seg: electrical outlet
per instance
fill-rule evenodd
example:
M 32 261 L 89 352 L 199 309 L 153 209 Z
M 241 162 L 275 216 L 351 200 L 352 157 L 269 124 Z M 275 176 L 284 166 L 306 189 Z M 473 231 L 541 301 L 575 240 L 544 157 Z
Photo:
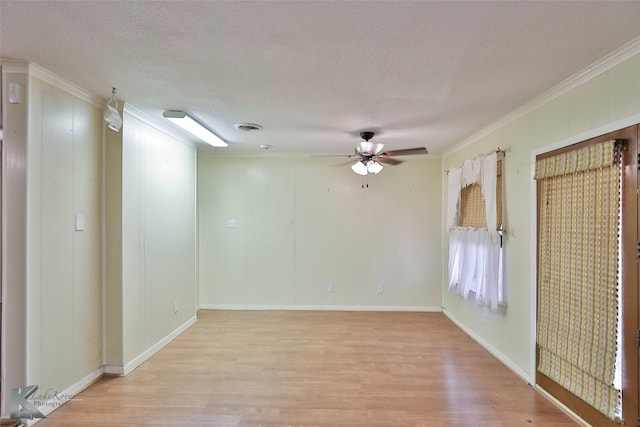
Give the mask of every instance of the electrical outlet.
M 384 290 L 384 288 L 382 284 L 379 284 L 377 287 L 377 293 L 379 294 L 383 294 Z
M 174 314 L 177 314 L 178 310 L 178 302 L 176 301 L 174 301 L 173 306 L 173 310 Z
M 329 284 L 328 287 L 328 291 L 329 293 L 333 293 L 335 289 L 333 284 Z
M 482 315 L 482 324 L 486 325 L 488 320 L 487 311 L 485 310 L 483 310 Z

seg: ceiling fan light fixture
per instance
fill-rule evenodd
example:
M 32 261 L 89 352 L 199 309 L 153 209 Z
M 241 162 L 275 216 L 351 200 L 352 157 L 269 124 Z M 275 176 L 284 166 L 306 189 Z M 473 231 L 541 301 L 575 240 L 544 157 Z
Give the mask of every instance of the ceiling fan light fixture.
M 370 173 L 376 174 L 380 173 L 383 169 L 383 165 L 375 161 L 371 160 L 367 163 L 367 172 Z
M 164 117 L 205 142 L 215 147 L 228 147 L 228 144 L 223 140 L 182 111 L 166 110 L 163 114 Z
M 356 174 L 364 176 L 367 175 L 368 171 L 367 166 L 361 161 L 357 161 L 356 163 L 351 166 L 351 168 Z

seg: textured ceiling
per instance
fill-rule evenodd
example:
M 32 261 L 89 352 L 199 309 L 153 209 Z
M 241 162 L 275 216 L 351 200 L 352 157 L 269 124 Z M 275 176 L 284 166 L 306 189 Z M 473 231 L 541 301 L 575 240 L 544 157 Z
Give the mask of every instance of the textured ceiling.
M 361 130 L 377 130 L 375 140 L 392 149 L 426 146 L 435 156 L 640 35 L 640 2 L 541 2 L 295 1 L 0 1 L 0 58 L 33 62 L 95 94 L 109 98 L 112 85 L 118 88 L 118 97 L 160 119 L 164 109 L 184 109 L 231 143 L 227 151 L 258 150 L 261 144 L 273 145 L 271 153 L 351 153 Z M 262 132 L 246 133 L 233 128 L 236 122 L 256 122 L 265 128 Z

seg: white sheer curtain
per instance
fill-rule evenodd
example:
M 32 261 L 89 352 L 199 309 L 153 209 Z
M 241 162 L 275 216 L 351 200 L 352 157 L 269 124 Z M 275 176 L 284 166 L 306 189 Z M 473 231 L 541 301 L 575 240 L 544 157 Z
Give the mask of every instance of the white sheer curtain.
M 462 167 L 450 169 L 448 185 L 448 206 L 447 223 L 450 235 L 449 266 L 449 289 L 454 290 L 465 298 L 474 298 L 480 304 L 496 309 L 499 304 L 506 304 L 502 278 L 502 252 L 500 236 L 496 228 L 497 216 L 496 198 L 497 170 L 497 152 L 483 157 L 466 161 Z M 459 227 L 459 201 L 462 188 L 476 183 L 480 184 L 486 208 L 486 223 L 490 226 L 482 228 Z

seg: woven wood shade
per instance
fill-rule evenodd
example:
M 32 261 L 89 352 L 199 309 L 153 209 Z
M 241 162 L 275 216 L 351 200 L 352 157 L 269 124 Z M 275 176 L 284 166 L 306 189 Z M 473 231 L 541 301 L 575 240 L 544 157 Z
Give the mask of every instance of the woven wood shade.
M 480 185 L 476 183 L 463 188 L 460 195 L 460 226 L 464 227 L 481 228 L 487 227 L 486 220 L 486 208 L 484 199 L 482 195 L 482 190 Z M 502 165 L 503 161 L 500 158 L 497 163 L 497 174 L 498 176 L 496 188 L 497 221 L 496 228 L 502 224 Z
M 615 140 L 603 143 L 545 158 L 536 162 L 536 175 L 540 192 L 539 215 L 538 316 L 539 371 L 611 419 L 616 421 L 621 392 L 613 387 L 617 347 L 618 287 L 620 184 L 620 167 L 616 159 Z

